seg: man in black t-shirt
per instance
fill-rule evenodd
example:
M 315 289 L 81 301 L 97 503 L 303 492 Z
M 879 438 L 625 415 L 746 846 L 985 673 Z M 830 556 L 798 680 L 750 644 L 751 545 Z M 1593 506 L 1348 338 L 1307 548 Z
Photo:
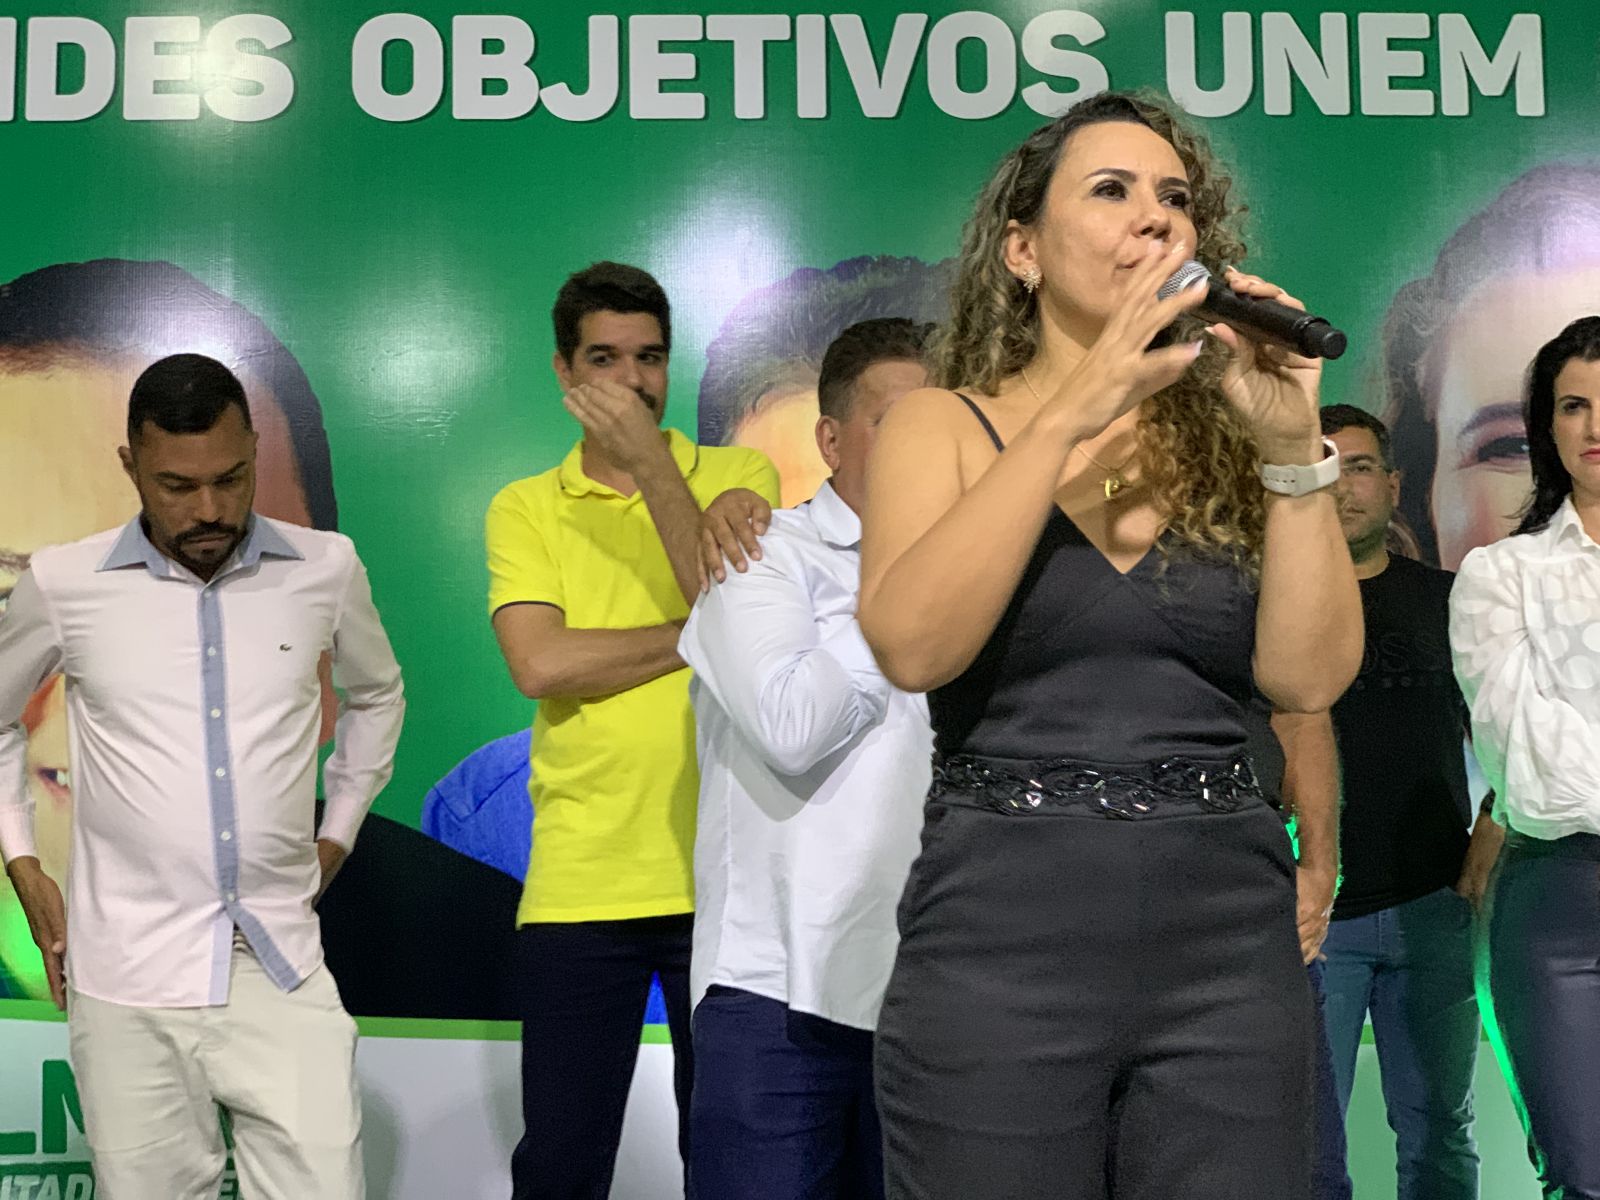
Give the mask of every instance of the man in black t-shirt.
M 1472 1086 L 1479 1032 L 1471 954 L 1472 905 L 1459 893 L 1471 817 L 1462 748 L 1468 717 L 1453 674 L 1447 627 L 1451 574 L 1387 552 L 1384 540 L 1400 489 L 1385 426 L 1365 411 L 1342 404 L 1322 409 L 1323 430 L 1340 448 L 1343 474 L 1337 491 L 1341 521 L 1360 581 L 1366 629 L 1366 656 L 1355 683 L 1333 709 L 1345 795 L 1340 832 L 1343 879 L 1324 946 L 1327 1024 L 1341 1106 L 1348 1107 L 1363 1023 L 1371 1015 L 1389 1121 L 1398 1139 L 1398 1200 L 1477 1200 L 1479 1163 L 1472 1135 Z

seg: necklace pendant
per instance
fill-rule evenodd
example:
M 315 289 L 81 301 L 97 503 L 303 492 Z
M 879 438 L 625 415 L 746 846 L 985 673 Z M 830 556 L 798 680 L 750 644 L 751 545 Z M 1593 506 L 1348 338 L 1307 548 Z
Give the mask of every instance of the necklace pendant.
M 1128 481 L 1118 472 L 1114 472 L 1105 479 L 1103 487 L 1105 496 L 1108 501 L 1114 498 L 1128 486 Z

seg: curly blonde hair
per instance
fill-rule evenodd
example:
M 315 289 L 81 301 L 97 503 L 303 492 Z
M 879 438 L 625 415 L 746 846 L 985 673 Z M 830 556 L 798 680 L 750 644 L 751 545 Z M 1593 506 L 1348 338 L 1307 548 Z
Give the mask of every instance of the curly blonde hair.
M 1187 170 L 1192 196 L 1190 212 L 1198 237 L 1193 256 L 1214 272 L 1245 255 L 1237 224 L 1245 209 L 1230 197 L 1232 182 L 1203 137 L 1181 124 L 1165 101 L 1148 94 L 1102 93 L 1078 104 L 1032 134 L 1002 160 L 983 189 L 965 227 L 949 320 L 934 349 L 936 379 L 941 386 L 994 393 L 1004 379 L 1021 371 L 1040 350 L 1038 301 L 1004 265 L 1007 223 L 1034 225 L 1043 217 L 1047 190 L 1069 136 L 1080 128 L 1106 122 L 1129 122 L 1150 128 L 1173 146 Z M 1258 567 L 1265 522 L 1264 496 L 1255 470 L 1258 454 L 1253 436 L 1219 389 L 1227 351 L 1209 344 L 1185 378 L 1152 398 L 1138 421 L 1138 464 L 1158 506 L 1168 514 L 1165 532 L 1192 549 L 1223 555 L 1252 572 Z M 1195 336 L 1199 323 L 1186 316 L 1178 329 L 1181 336 Z

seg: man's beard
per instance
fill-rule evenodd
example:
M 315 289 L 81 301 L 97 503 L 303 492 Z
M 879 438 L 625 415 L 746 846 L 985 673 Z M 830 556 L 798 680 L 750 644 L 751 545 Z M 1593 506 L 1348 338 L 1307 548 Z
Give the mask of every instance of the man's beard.
M 173 556 L 185 566 L 199 574 L 212 570 L 230 557 L 245 537 L 244 527 L 217 523 L 206 523 L 195 526 L 174 538 L 172 545 Z M 204 550 L 205 558 L 188 552 L 186 546 L 203 538 L 223 535 L 227 540 L 216 550 Z

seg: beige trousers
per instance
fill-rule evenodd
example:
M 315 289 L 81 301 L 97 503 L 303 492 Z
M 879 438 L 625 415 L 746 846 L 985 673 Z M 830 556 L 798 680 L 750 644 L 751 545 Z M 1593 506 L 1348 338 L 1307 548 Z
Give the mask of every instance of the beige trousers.
M 321 966 L 293 993 L 283 993 L 267 976 L 240 937 L 235 940 L 228 1004 L 214 1008 L 141 1008 L 113 1004 L 72 992 L 68 1005 L 70 1048 L 96 1180 L 96 1196 L 106 1200 L 216 1200 L 227 1156 L 216 1110 L 220 1104 L 231 1117 L 239 1192 L 243 1200 L 363 1200 L 365 1189 L 360 1143 L 360 1103 L 354 1075 L 355 1023 L 345 1011 L 330 973 Z

